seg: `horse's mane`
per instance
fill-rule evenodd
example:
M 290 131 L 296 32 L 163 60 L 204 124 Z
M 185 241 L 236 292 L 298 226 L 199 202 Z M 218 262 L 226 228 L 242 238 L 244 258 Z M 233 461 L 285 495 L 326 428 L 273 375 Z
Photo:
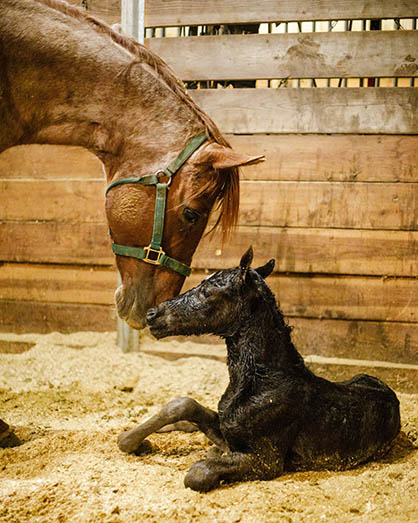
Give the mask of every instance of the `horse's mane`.
M 183 84 L 168 65 L 156 54 L 139 43 L 134 39 L 126 35 L 121 34 L 114 30 L 110 26 L 96 18 L 80 8 L 69 4 L 62 0 L 35 0 L 40 3 L 80 20 L 84 20 L 100 32 L 109 36 L 111 40 L 127 50 L 142 63 L 149 65 L 175 94 L 199 117 L 203 124 L 209 137 L 213 138 L 214 141 L 226 147 L 231 146 L 223 136 L 214 122 L 188 95 Z M 221 224 L 223 236 L 235 226 L 237 221 L 239 205 L 239 169 L 235 167 L 227 170 L 220 175 L 215 176 L 204 189 L 216 194 L 219 210 L 219 214 L 214 228 Z

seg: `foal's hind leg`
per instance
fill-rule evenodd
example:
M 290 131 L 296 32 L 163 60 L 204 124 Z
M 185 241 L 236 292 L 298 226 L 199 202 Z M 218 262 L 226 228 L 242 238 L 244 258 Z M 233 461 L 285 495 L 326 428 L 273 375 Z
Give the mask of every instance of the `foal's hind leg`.
M 182 421 L 188 421 L 193 423 L 216 445 L 224 451 L 228 451 L 228 446 L 224 439 L 219 426 L 219 419 L 218 414 L 214 411 L 204 407 L 191 398 L 177 398 L 165 405 L 161 411 L 133 429 L 123 433 L 119 436 L 118 441 L 119 448 L 124 452 L 129 453 L 135 452 L 146 437 L 167 425 Z

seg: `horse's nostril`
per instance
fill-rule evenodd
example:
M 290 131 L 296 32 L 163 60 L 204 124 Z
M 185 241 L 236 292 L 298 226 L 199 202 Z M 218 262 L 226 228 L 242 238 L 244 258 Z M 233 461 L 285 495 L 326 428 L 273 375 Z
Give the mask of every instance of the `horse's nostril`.
M 146 319 L 148 323 L 152 322 L 158 315 L 158 312 L 157 307 L 152 307 L 154 308 L 149 309 L 146 314 Z

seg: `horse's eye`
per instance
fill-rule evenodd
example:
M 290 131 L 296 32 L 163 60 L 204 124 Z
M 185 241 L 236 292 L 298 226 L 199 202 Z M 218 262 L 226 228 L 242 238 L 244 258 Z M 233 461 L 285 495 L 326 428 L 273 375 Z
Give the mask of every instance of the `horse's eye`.
M 191 224 L 196 224 L 200 217 L 200 213 L 188 207 L 185 207 L 183 211 L 184 218 Z

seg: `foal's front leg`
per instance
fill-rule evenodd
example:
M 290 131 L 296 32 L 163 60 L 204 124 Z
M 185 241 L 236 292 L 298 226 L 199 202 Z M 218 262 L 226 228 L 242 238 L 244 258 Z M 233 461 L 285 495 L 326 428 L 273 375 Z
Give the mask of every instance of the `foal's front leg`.
M 132 453 L 136 451 L 147 436 L 157 431 L 167 425 L 182 421 L 188 421 L 193 423 L 214 443 L 223 451 L 229 451 L 228 446 L 224 439 L 219 426 L 219 418 L 216 412 L 201 405 L 191 398 L 184 397 L 173 400 L 164 406 L 161 411 L 143 423 L 132 429 L 121 434 L 118 439 L 119 448 L 124 452 L 128 453 Z
M 271 461 L 264 456 L 259 456 L 249 453 L 233 452 L 221 456 L 199 461 L 193 464 L 186 475 L 184 481 L 185 486 L 197 491 L 206 492 L 219 486 L 222 481 L 233 482 L 259 479 L 260 480 L 272 479 L 280 475 L 283 471 L 284 460 L 281 456 L 277 456 Z

